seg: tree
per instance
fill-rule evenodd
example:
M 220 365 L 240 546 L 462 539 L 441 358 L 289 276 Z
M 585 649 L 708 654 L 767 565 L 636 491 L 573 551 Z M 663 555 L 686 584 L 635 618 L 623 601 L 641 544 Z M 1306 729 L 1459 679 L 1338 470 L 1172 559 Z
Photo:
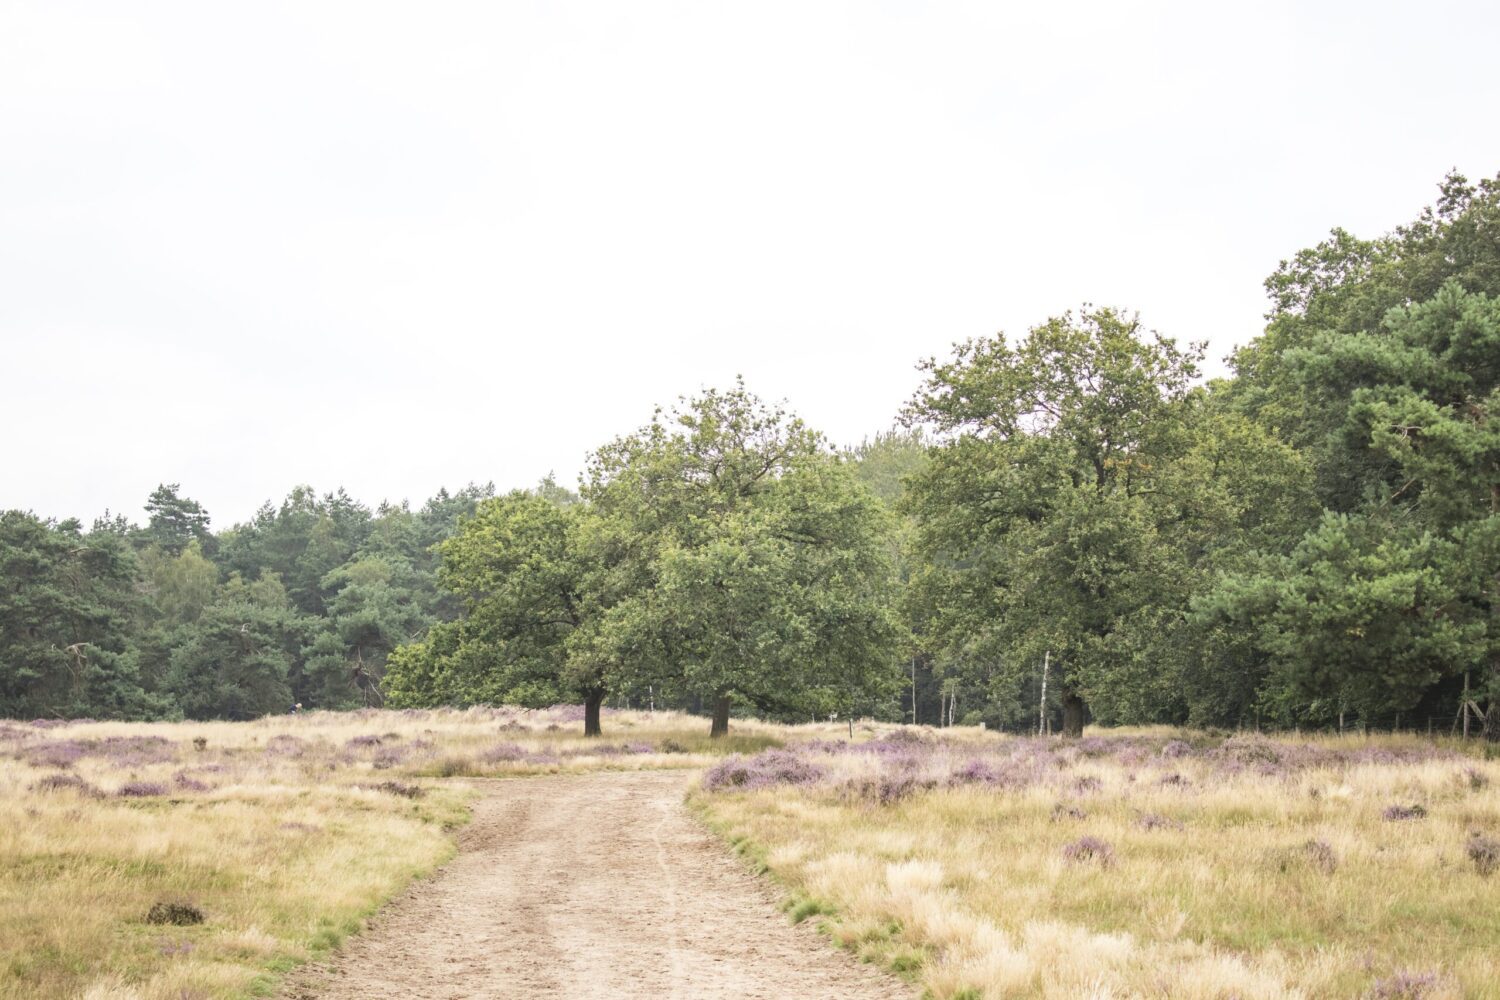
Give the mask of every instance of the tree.
M 1183 424 L 1188 392 L 1202 348 L 1181 349 L 1113 309 L 1089 309 L 1049 320 L 1012 347 L 1003 336 L 959 344 L 951 361 L 923 363 L 928 378 L 905 412 L 909 425 L 930 425 L 941 438 L 928 468 L 914 478 L 907 505 L 918 521 L 918 544 L 929 565 L 916 587 L 926 597 L 925 626 L 937 654 L 978 664 L 990 677 L 1011 687 L 1049 655 L 1068 736 L 1081 734 L 1090 699 L 1109 716 L 1134 714 L 1131 704 L 1160 704 L 1171 697 L 1160 672 L 1151 669 L 1165 609 L 1177 607 L 1187 568 L 1168 531 L 1177 510 L 1159 490 L 1160 470 L 1183 450 Z
M 144 577 L 150 588 L 156 609 L 170 624 L 177 625 L 194 622 L 203 609 L 214 600 L 219 581 L 218 568 L 203 555 L 197 539 L 193 539 L 175 555 L 153 545 L 139 556 Z
M 1450 711 L 1460 695 L 1459 676 L 1479 669 L 1490 735 L 1500 738 L 1500 491 L 1500 434 L 1494 413 L 1500 404 L 1500 310 L 1500 247 L 1493 235 L 1500 222 L 1500 179 L 1473 184 L 1456 174 L 1445 179 L 1438 204 L 1386 237 L 1364 241 L 1340 230 L 1318 247 L 1300 252 L 1266 282 L 1274 303 L 1265 335 L 1237 353 L 1232 396 L 1239 407 L 1304 451 L 1316 469 L 1320 499 L 1329 514 L 1306 521 L 1287 544 L 1268 550 L 1260 562 L 1226 574 L 1222 591 L 1201 604 L 1216 628 L 1260 635 L 1257 644 L 1276 674 L 1266 696 L 1286 709 L 1329 715 L 1346 703 L 1366 717 L 1404 711 L 1444 689 Z M 1275 621 L 1300 630 L 1295 637 L 1272 635 Z M 1349 635 L 1359 638 L 1358 649 L 1341 649 Z M 1341 648 L 1337 665 L 1325 660 Z
M 135 556 L 119 535 L 107 532 L 85 535 L 76 520 L 53 523 L 20 511 L 6 511 L 0 514 L 0 629 L 0 717 L 79 717 L 152 718 L 166 708 L 141 687 L 132 632 L 138 613 Z
M 210 521 L 208 512 L 195 500 L 179 496 L 180 484 L 160 484 L 151 494 L 145 505 L 149 518 L 144 534 L 146 539 L 171 555 L 179 554 L 190 542 L 196 541 L 202 546 L 213 542 L 208 529 Z
M 1258 573 L 1227 578 L 1219 606 L 1224 618 L 1253 622 L 1277 666 L 1282 693 L 1331 711 L 1348 704 L 1365 720 L 1411 709 L 1435 683 L 1488 666 L 1482 692 L 1494 704 L 1500 694 L 1500 456 L 1500 303 L 1449 282 L 1428 302 L 1391 310 L 1374 331 L 1324 332 L 1284 361 L 1311 394 L 1342 401 L 1337 436 L 1329 435 L 1324 454 L 1346 451 L 1341 467 L 1362 467 L 1362 499 L 1349 513 L 1329 512 L 1307 533 L 1291 556 L 1271 563 Z
M 1274 671 L 1266 686 L 1267 704 L 1289 721 L 1353 709 L 1364 721 L 1411 708 L 1432 684 L 1473 660 L 1472 646 L 1484 640 L 1484 623 L 1461 609 L 1462 597 L 1448 568 L 1455 554 L 1453 545 L 1426 533 L 1414 538 L 1387 519 L 1328 513 L 1291 555 L 1275 560 L 1258 575 L 1230 576 L 1208 602 L 1226 619 L 1252 622 L 1260 647 L 1271 654 Z
M 189 718 L 244 720 L 287 710 L 294 700 L 288 680 L 307 635 L 309 623 L 286 603 L 286 590 L 257 582 L 246 586 L 233 578 L 215 603 L 206 608 L 194 623 L 181 627 L 173 638 L 170 656 L 170 684 L 178 705 Z
M 572 641 L 596 609 L 589 587 L 594 570 L 582 534 L 591 511 L 580 505 L 559 506 L 553 499 L 520 490 L 482 503 L 453 538 L 441 544 L 443 586 L 463 598 L 465 612 L 459 621 L 435 627 L 425 641 L 403 648 L 392 658 L 389 676 L 393 701 L 403 704 L 503 701 L 539 706 L 580 697 L 585 707 L 585 736 L 601 735 L 601 709 L 609 684 L 602 665 L 585 645 Z
M 586 636 L 593 657 L 624 679 L 666 681 L 699 696 L 712 708 L 711 736 L 727 734 L 731 707 L 738 699 L 766 712 L 797 716 L 838 706 L 848 711 L 873 694 L 899 683 L 895 667 L 898 633 L 890 607 L 891 574 L 882 508 L 817 434 L 784 409 L 768 407 L 739 383 L 728 391 L 707 390 L 669 414 L 659 410 L 650 424 L 593 454 L 582 496 L 597 515 L 589 541 L 598 554 L 602 614 Z

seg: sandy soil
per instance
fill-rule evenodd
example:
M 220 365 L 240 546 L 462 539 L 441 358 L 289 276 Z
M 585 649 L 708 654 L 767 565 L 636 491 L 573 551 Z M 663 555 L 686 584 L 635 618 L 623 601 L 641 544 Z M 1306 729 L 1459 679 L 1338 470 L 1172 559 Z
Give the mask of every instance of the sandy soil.
M 453 1000 L 457 998 L 825 998 L 891 1000 L 915 996 L 912 988 L 841 953 L 806 924 L 795 927 L 776 909 L 771 891 L 686 813 L 681 803 L 689 777 L 680 772 L 647 771 L 518 779 L 486 783 L 472 822 L 461 834 L 459 855 L 431 878 L 414 886 L 379 914 L 365 933 L 349 941 L 328 965 L 301 970 L 283 994 L 291 1000 L 394 997 Z

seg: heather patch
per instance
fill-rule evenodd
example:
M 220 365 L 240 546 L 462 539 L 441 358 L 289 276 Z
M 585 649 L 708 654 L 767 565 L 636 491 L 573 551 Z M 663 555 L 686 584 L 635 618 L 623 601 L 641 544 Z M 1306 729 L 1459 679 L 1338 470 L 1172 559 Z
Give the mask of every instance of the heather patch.
M 27 745 L 21 752 L 23 761 L 34 767 L 70 768 L 86 758 L 97 758 L 111 766 L 122 769 L 138 768 L 157 764 L 175 762 L 178 751 L 176 743 L 157 736 L 128 736 L 91 740 L 77 739 L 53 740 Z
M 1064 860 L 1071 864 L 1080 864 L 1095 863 L 1102 867 L 1110 867 L 1114 862 L 1114 852 L 1111 845 L 1099 838 L 1092 836 L 1085 836 L 1064 846 L 1062 853 Z
M 950 778 L 950 783 L 956 785 L 979 784 L 983 785 L 996 784 L 1001 780 L 1001 773 L 994 763 L 979 758 L 971 758 L 953 772 Z
M 25 748 L 22 759 L 32 767 L 69 768 L 88 755 L 88 748 L 82 741 L 68 740 L 64 741 L 51 741 Z
M 1500 869 L 1500 841 L 1474 832 L 1470 837 L 1466 846 L 1466 855 L 1480 875 L 1487 876 Z
M 1437 972 L 1424 972 L 1402 971 L 1389 978 L 1377 980 L 1370 994 L 1372 1000 L 1423 1000 L 1431 995 L 1441 983 Z
M 403 763 L 409 755 L 408 747 L 384 747 L 376 752 L 371 758 L 371 765 L 374 769 L 381 770 L 389 769 Z
M 1161 830 L 1179 831 L 1185 828 L 1183 822 L 1158 813 L 1148 812 L 1138 817 L 1136 824 L 1140 829 L 1148 831 Z
M 1382 810 L 1381 817 L 1384 821 L 1391 822 L 1409 821 L 1422 819 L 1427 816 L 1427 810 L 1423 805 L 1413 803 L 1413 804 L 1390 804 Z
M 1310 839 L 1302 845 L 1301 853 L 1303 858 L 1315 869 L 1325 875 L 1333 875 L 1338 868 L 1338 857 L 1333 848 L 1325 841 L 1318 839 Z
M 309 742 L 299 737 L 288 734 L 280 734 L 267 741 L 265 748 L 266 755 L 272 757 L 298 758 L 304 756 L 310 748 Z
M 1065 819 L 1080 820 L 1088 817 L 1088 811 L 1079 806 L 1059 802 L 1054 805 L 1051 814 L 1051 818 L 1054 822 Z
M 204 923 L 205 918 L 203 911 L 195 906 L 177 901 L 161 901 L 152 905 L 145 918 L 148 924 L 163 925 L 188 926 Z
M 844 787 L 845 797 L 864 802 L 885 806 L 896 804 L 919 792 L 931 790 L 939 786 L 935 780 L 919 778 L 910 773 L 898 773 L 850 781 Z
M 124 784 L 117 789 L 116 796 L 123 798 L 142 798 L 155 797 L 167 795 L 170 789 L 166 784 L 158 782 L 142 781 L 132 781 Z
M 87 781 L 78 776 L 64 773 L 48 775 L 28 786 L 30 791 L 45 792 L 55 792 L 70 791 L 89 798 L 102 798 L 104 793 Z
M 500 743 L 486 749 L 478 756 L 481 762 L 490 764 L 515 762 L 526 760 L 529 756 L 529 752 L 523 747 L 515 743 Z
M 789 750 L 768 750 L 749 757 L 734 755 L 711 767 L 702 778 L 703 787 L 711 791 L 727 789 L 751 790 L 780 785 L 800 785 L 814 783 L 823 777 L 823 770 L 799 755 Z
M 396 781 L 386 781 L 371 785 L 359 785 L 355 787 L 413 799 L 421 797 L 425 792 L 420 786 Z
M 1192 745 L 1184 741 L 1173 739 L 1166 742 L 1158 752 L 1161 757 L 1169 759 L 1175 759 L 1191 755 L 1193 751 Z
M 158 736 L 107 737 L 91 747 L 90 752 L 104 758 L 113 766 L 120 768 L 136 768 L 159 764 L 175 762 L 178 758 L 178 746 L 173 742 Z

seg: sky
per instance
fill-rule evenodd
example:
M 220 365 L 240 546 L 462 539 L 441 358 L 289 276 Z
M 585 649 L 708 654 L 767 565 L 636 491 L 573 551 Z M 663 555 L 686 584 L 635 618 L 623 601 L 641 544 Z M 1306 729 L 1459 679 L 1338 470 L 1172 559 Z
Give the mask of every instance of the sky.
M 683 2 L 185 3 L 0 0 L 0 505 L 89 521 L 107 508 L 134 518 L 157 483 L 176 482 L 225 528 L 299 484 L 419 505 L 439 487 L 492 480 L 502 489 L 576 477 L 589 450 L 647 421 L 655 405 L 741 375 L 764 398 L 781 400 L 840 444 L 884 430 L 919 383 L 915 364 L 963 339 L 1024 330 L 1085 301 L 1137 311 L 1146 325 L 1183 341 L 1206 341 L 1212 365 L 1260 331 L 1266 306 L 1261 283 L 1279 262 L 1338 226 L 1372 237 L 1413 218 L 1453 167 L 1473 178 L 1500 174 L 1500 80 L 1492 59 L 1500 12 L 1496 3 L 1315 3 Z

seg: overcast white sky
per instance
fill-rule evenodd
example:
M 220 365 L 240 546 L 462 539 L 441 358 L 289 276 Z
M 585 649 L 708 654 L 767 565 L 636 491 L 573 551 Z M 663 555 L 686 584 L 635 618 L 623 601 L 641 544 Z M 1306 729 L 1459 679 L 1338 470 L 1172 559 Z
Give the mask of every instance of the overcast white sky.
M 529 485 L 552 469 L 570 483 L 589 449 L 645 421 L 654 404 L 743 373 L 754 390 L 790 405 L 838 442 L 884 429 L 917 382 L 912 364 L 962 338 L 1025 328 L 1084 300 L 1139 310 L 1148 325 L 1222 355 L 1260 330 L 1265 275 L 1337 224 L 1373 236 L 1413 217 L 1452 166 L 1475 178 L 1500 172 L 1500 79 L 1494 59 L 1500 4 L 1472 3 L 773 3 L 387 3 L 0 2 L 0 506 L 88 520 L 107 507 L 135 516 L 156 483 L 178 481 L 226 527 L 297 483 L 418 504 L 443 484 Z

